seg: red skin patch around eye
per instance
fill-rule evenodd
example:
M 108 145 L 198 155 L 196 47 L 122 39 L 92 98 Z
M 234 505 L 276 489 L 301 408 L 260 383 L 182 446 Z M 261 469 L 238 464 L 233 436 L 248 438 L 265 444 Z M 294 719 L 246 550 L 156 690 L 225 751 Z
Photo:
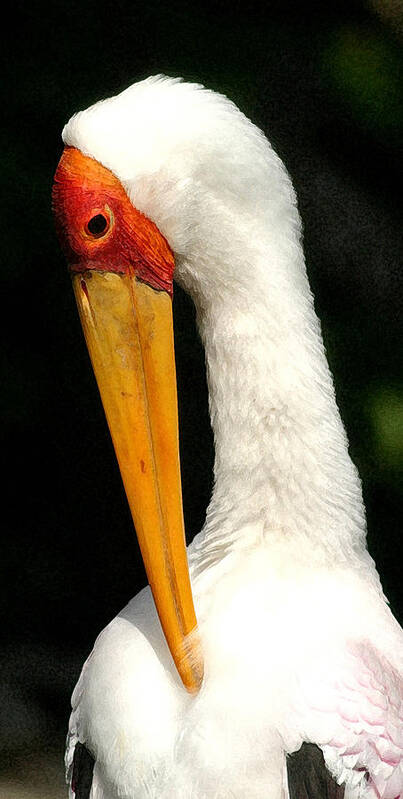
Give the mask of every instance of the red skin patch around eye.
M 155 224 L 133 206 L 120 182 L 112 172 L 98 162 L 72 147 L 65 147 L 55 174 L 52 201 L 58 235 L 72 272 L 83 272 L 91 269 L 134 275 L 154 288 L 167 291 L 172 297 L 173 286 L 174 258 L 169 245 Z M 108 224 L 104 235 L 91 236 L 87 223 L 98 214 L 105 216 Z

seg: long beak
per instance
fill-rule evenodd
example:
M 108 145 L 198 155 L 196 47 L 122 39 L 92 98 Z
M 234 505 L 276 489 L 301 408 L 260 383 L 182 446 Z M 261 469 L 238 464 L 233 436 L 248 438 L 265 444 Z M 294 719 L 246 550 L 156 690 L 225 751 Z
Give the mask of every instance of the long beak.
M 185 687 L 192 692 L 198 691 L 202 680 L 203 669 L 196 630 L 197 625 L 191 590 L 185 544 L 179 459 L 177 404 L 171 297 L 164 291 L 158 291 L 128 275 L 105 272 L 88 271 L 73 275 L 73 284 L 81 321 L 115 449 L 149 581 L 162 627 L 172 656 Z

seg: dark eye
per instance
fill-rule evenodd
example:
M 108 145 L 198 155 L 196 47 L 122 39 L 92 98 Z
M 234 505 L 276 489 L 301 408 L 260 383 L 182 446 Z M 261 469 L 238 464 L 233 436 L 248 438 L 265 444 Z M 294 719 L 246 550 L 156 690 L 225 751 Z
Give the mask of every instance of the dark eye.
M 98 238 L 105 234 L 109 226 L 109 220 L 102 214 L 96 214 L 90 219 L 86 225 L 87 231 L 91 236 Z

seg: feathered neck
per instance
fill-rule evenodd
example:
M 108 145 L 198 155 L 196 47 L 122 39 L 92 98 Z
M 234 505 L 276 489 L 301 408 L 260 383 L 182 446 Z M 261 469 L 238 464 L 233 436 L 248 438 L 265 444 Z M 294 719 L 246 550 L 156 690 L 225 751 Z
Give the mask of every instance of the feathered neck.
M 320 329 L 306 275 L 302 251 L 296 231 L 278 236 L 276 241 L 262 229 L 257 236 L 243 226 L 242 242 L 228 219 L 228 229 L 222 224 L 213 244 L 185 259 L 179 259 L 177 277 L 192 295 L 196 305 L 199 331 L 205 348 L 211 419 L 215 443 L 214 488 L 204 528 L 191 549 L 191 562 L 196 573 L 229 553 L 285 541 L 316 559 L 350 560 L 365 549 L 365 522 L 359 476 L 348 455 L 348 444 L 335 399 L 334 389 L 324 350 Z M 251 281 L 234 280 L 234 261 L 244 274 L 246 265 Z M 197 274 L 209 274 L 209 258 L 211 274 L 219 277 L 215 284 L 197 279 Z M 221 250 L 212 251 L 220 243 Z

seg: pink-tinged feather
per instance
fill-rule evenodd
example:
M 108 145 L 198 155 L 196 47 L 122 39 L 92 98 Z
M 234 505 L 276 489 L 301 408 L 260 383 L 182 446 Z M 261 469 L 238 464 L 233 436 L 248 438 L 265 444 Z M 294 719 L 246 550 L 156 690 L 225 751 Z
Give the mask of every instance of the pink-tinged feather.
M 396 769 L 391 776 L 387 781 L 384 791 L 384 799 L 397 799 L 401 796 L 402 786 L 402 774 L 401 769 L 398 770 Z
M 338 712 L 339 712 L 343 722 L 354 723 L 358 723 L 360 720 L 357 706 L 355 702 L 354 703 L 347 700 L 343 700 L 340 704 L 338 708 Z
M 372 700 L 367 697 L 367 701 L 361 703 L 361 717 L 364 722 L 368 725 L 375 727 L 379 727 L 383 728 L 384 722 L 385 712 L 381 710 L 378 706 L 372 704 Z
M 357 682 L 365 689 L 370 688 L 371 684 L 371 675 L 369 671 L 363 667 L 359 674 L 353 682 L 353 688 L 356 690 Z
M 389 721 L 387 731 L 388 736 L 393 743 L 401 750 L 403 750 L 403 730 L 401 726 L 399 726 L 391 721 Z
M 320 698 L 324 700 L 321 708 L 320 719 L 325 715 L 325 708 L 335 705 L 335 710 L 330 712 L 327 727 L 329 731 L 328 744 L 324 749 L 329 768 L 336 780 L 350 786 L 352 797 L 358 796 L 362 799 L 403 799 L 403 726 L 401 722 L 403 711 L 403 681 L 401 676 L 369 641 L 349 644 L 345 655 L 335 667 L 331 680 L 321 685 Z M 319 706 L 318 697 L 312 687 L 312 695 L 316 698 L 311 703 L 311 711 Z M 316 733 L 313 726 L 312 737 Z
M 344 758 L 353 755 L 358 755 L 362 753 L 362 743 L 359 736 L 356 736 L 355 740 L 353 745 L 346 747 L 342 753 Z M 356 770 L 362 770 L 361 768 Z M 365 771 L 365 767 L 363 770 Z
M 400 764 L 402 755 L 400 750 L 382 735 L 381 735 L 374 744 L 377 752 L 382 761 L 392 766 L 396 766 Z

